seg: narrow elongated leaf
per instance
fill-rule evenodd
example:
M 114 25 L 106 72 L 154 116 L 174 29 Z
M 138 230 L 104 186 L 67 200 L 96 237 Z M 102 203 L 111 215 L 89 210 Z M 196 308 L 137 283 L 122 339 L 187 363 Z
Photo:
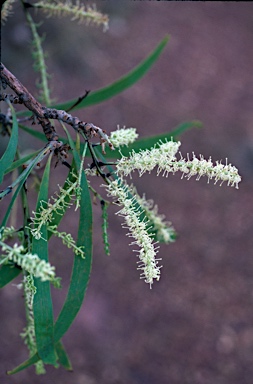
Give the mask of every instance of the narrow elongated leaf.
M 76 148 L 76 146 L 80 147 L 80 142 L 74 142 L 74 141 L 68 131 L 64 125 L 63 126 L 63 127 L 67 136 L 69 144 L 72 150 L 73 154 L 73 156 L 76 166 L 77 167 L 81 165 L 81 161 L 80 156 Z M 85 143 L 86 148 L 87 148 L 87 144 Z M 78 150 L 80 149 L 79 147 Z M 77 169 L 79 169 L 78 167 Z
M 12 121 L 13 119 L 11 134 L 8 144 L 8 145 L 1 159 L 0 160 L 0 184 L 2 183 L 4 175 L 6 170 L 14 160 L 18 143 L 18 123 L 16 117 L 15 111 L 11 104 L 8 105 L 10 106 L 12 113 Z
M 77 246 L 84 246 L 85 258 L 80 257 L 79 255 L 75 255 L 70 284 L 66 300 L 55 324 L 55 336 L 56 340 L 60 340 L 72 323 L 80 309 L 82 304 L 89 280 L 91 270 L 92 256 L 92 208 L 90 195 L 88 185 L 84 171 L 80 170 L 82 173 L 81 182 L 81 195 Z M 76 168 L 80 169 L 81 161 L 77 151 L 75 149 L 73 153 L 76 164 Z
M 189 129 L 196 128 L 200 128 L 204 125 L 199 121 L 194 119 L 193 121 L 181 123 L 171 131 L 161 134 L 143 138 L 137 140 L 132 144 L 126 147 L 124 146 L 122 147 L 120 152 L 116 149 L 112 151 L 109 148 L 104 156 L 108 159 L 116 159 L 121 158 L 121 154 L 127 157 L 132 150 L 137 152 L 142 149 L 142 150 L 150 148 L 155 145 L 158 141 L 170 140 L 173 138 L 174 140 L 178 140 L 179 136 Z M 23 128 L 32 135 L 34 131 L 27 127 Z M 45 136 L 42 133 L 40 139 L 44 141 Z M 65 140 L 64 138 L 60 138 L 61 142 Z M 81 151 L 83 147 L 83 144 L 81 144 Z M 91 155 L 87 153 L 87 158 Z
M 150 136 L 137 140 L 132 144 L 127 147 L 123 147 L 121 151 L 124 155 L 124 151 L 127 154 L 133 150 L 136 151 L 148 149 L 152 147 L 157 143 L 160 141 L 171 140 L 171 139 L 178 140 L 179 136 L 187 130 L 191 129 L 195 127 L 199 128 L 202 127 L 202 123 L 198 121 L 190 121 L 192 122 L 187 122 L 181 123 L 181 124 L 170 131 L 162 134 Z
M 72 368 L 72 365 L 66 352 L 62 343 L 63 342 L 57 342 L 55 346 L 58 358 L 59 363 L 67 370 L 70 371 L 74 370 Z
M 63 344 L 59 341 L 60 342 L 57 342 L 55 346 L 57 354 L 59 359 L 59 363 L 67 370 L 71 371 L 72 370 L 72 366 L 67 354 L 66 353 Z M 8 371 L 7 372 L 8 375 L 12 375 L 17 373 L 35 364 L 40 360 L 41 360 L 38 353 L 36 353 L 30 358 L 12 370 Z
M 1 224 L 0 229 L 6 226 L 8 220 L 12 209 L 16 199 L 27 178 L 31 172 L 34 166 L 40 162 L 45 156 L 45 154 L 46 150 L 44 149 L 40 151 L 40 152 L 29 164 L 28 166 L 16 180 L 16 185 L 18 182 L 18 185 L 12 197 L 10 204 L 9 204 L 5 215 L 3 219 Z
M 36 151 L 25 156 L 14 162 L 5 170 L 5 174 L 7 174 L 11 172 L 17 168 L 23 165 L 33 158 L 34 157 L 40 153 L 41 149 L 37 151 Z
M 35 331 L 37 350 L 40 357 L 44 363 L 55 365 L 57 364 L 57 358 L 54 346 L 54 329 L 53 308 L 50 289 L 50 281 L 43 282 L 38 278 L 34 278 L 34 283 L 37 289 L 36 294 L 34 297 L 34 315 Z M 41 230 L 42 237 L 38 240 L 33 237 L 32 244 L 32 253 L 39 255 L 40 258 L 48 262 L 48 251 L 47 230 L 46 225 L 43 225 Z M 48 191 L 50 168 L 50 163 L 51 157 L 50 155 L 46 166 L 40 188 L 37 204 L 36 211 L 40 211 L 41 204 L 45 204 L 48 199 Z
M 76 143 L 74 142 L 65 126 L 63 125 L 65 131 L 67 135 L 69 143 L 70 146 L 73 151 L 74 158 L 75 158 L 72 163 L 67 179 L 71 182 L 77 181 L 74 175 L 73 174 L 73 170 L 76 169 L 76 165 L 74 165 L 78 162 L 80 162 L 80 158 L 75 148 L 76 148 Z M 53 226 L 58 226 L 61 220 L 64 215 L 67 208 L 67 204 L 70 202 L 70 198 L 67 194 L 64 200 L 66 204 L 62 210 L 57 212 L 53 212 L 52 219 L 50 225 Z M 67 190 L 69 187 L 69 183 L 66 181 L 63 187 L 63 190 Z M 83 148 L 83 156 L 85 155 L 87 148 L 87 144 L 85 144 L 85 148 Z M 48 231 L 48 240 L 52 236 L 52 232 Z M 78 143 L 78 147 L 79 145 L 81 143 Z
M 38 354 L 39 353 L 36 353 L 30 358 L 15 368 L 7 372 L 8 375 L 12 375 L 17 373 L 25 369 L 34 364 L 40 360 L 41 360 Z
M 122 92 L 132 86 L 137 82 L 150 70 L 153 65 L 158 59 L 165 47 L 169 40 L 170 36 L 168 35 L 163 38 L 163 39 L 151 53 L 138 65 L 134 69 L 111 84 L 96 91 L 92 92 L 73 108 L 73 110 L 79 109 L 96 104 L 100 103 Z M 75 99 L 59 104 L 51 106 L 53 108 L 67 110 L 73 106 L 77 101 L 79 99 Z M 31 115 L 31 112 L 26 111 L 22 111 L 17 114 L 20 116 L 24 116 Z
M 141 150 L 149 149 L 153 146 L 160 141 L 171 140 L 171 139 L 178 140 L 179 136 L 187 130 L 195 127 L 198 128 L 202 127 L 202 123 L 196 120 L 196 121 L 185 122 L 180 124 L 171 131 L 161 134 L 142 138 L 137 140 L 132 144 L 128 146 L 123 146 L 120 151 L 116 149 L 112 151 L 108 149 L 104 157 L 108 159 L 114 159 L 121 158 L 123 154 L 124 156 L 128 156 L 130 152 L 134 151 L 137 152 Z
M 100 103 L 122 92 L 128 88 L 132 86 L 141 79 L 157 60 L 164 49 L 169 39 L 169 36 L 166 36 L 157 46 L 151 53 L 151 54 L 146 58 L 138 65 L 131 71 L 113 83 L 101 89 L 91 93 L 81 102 L 75 107 L 72 109 L 78 109 L 99 103 Z M 75 99 L 62 104 L 55 105 L 54 108 L 68 110 L 77 100 Z
M 21 273 L 21 269 L 13 265 L 2 265 L 0 269 L 0 288 L 4 287 L 6 285 Z M 23 174 L 23 178 L 20 183 L 16 190 L 8 207 L 0 228 L 4 228 L 6 225 L 13 206 L 18 195 L 23 185 L 23 184 L 31 171 L 32 171 L 32 167 L 31 167 L 27 169 L 26 169 Z M 35 165 L 38 161 L 39 159 L 38 156 L 34 164 Z M 18 162 L 13 163 L 11 167 L 13 167 L 15 163 L 17 163 L 20 161 L 16 161 Z M 17 167 L 21 165 L 21 163 L 18 163 Z M 7 168 L 6 173 L 10 172 Z M 33 156 L 38 153 L 37 152 L 33 154 Z M 16 165 L 14 168 L 10 170 L 10 171 L 16 168 Z
M 85 253 L 85 257 L 83 260 L 79 255 L 75 255 L 70 284 L 66 300 L 55 324 L 54 331 L 54 339 L 56 344 L 61 339 L 71 325 L 74 319 L 78 313 L 81 307 L 87 287 L 91 270 L 92 258 L 92 206 L 86 177 L 84 171 L 81 180 L 81 186 L 82 190 L 80 206 L 79 227 L 78 233 L 77 246 L 84 246 Z M 12 370 L 6 373 L 10 374 L 14 374 L 34 364 L 41 359 L 37 352 L 30 358 Z M 79 169 L 81 162 L 77 151 L 74 151 L 74 158 L 76 162 L 76 168 Z M 73 145 L 73 141 L 70 137 L 70 145 Z

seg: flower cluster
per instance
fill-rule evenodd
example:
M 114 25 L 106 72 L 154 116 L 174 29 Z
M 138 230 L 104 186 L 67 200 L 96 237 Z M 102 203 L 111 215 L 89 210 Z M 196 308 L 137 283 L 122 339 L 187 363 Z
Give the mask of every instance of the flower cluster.
M 64 232 L 60 232 L 57 230 L 57 226 L 56 225 L 54 226 L 48 226 L 47 230 L 53 233 L 53 234 L 61 239 L 64 245 L 65 245 L 69 248 L 72 249 L 75 254 L 80 256 L 83 258 L 85 258 L 85 253 L 83 250 L 84 247 L 82 246 L 78 247 L 71 234 L 69 233 Z
M 154 279 L 158 281 L 160 277 L 160 270 L 161 266 L 158 266 L 158 259 L 156 259 L 157 248 L 155 246 L 151 237 L 148 233 L 148 230 L 146 222 L 140 219 L 142 212 L 136 208 L 136 201 L 134 197 L 130 195 L 128 186 L 124 185 L 122 179 L 112 181 L 106 188 L 109 195 L 116 198 L 118 205 L 123 206 L 117 214 L 124 217 L 126 226 L 131 232 L 127 235 L 135 239 L 130 245 L 137 245 L 140 247 L 139 254 L 139 265 L 138 269 L 142 270 L 141 277 L 145 279 L 145 282 L 150 284 L 150 288 Z
M 2 251 L 7 254 L 1 262 L 9 260 L 15 263 L 23 269 L 35 277 L 39 278 L 43 281 L 50 281 L 55 284 L 59 286 L 59 280 L 55 276 L 55 267 L 50 265 L 50 263 L 45 261 L 46 260 L 41 260 L 37 254 L 25 253 L 24 247 L 15 243 L 13 248 L 1 242 L 0 242 L 2 247 Z
M 145 194 L 141 197 L 134 186 L 131 186 L 131 193 L 134 195 L 137 202 L 142 208 L 151 225 L 152 225 L 152 230 L 156 235 L 158 242 L 170 243 L 175 241 L 176 234 L 171 222 L 165 221 L 165 215 L 161 214 L 158 214 L 158 206 L 154 204 L 154 200 L 146 200 Z
M 80 187 L 78 181 L 79 180 L 73 181 L 67 179 L 64 187 L 59 186 L 60 193 L 56 193 L 55 196 L 51 197 L 52 204 L 49 198 L 49 202 L 41 201 L 40 204 L 41 204 L 40 208 L 37 212 L 33 212 L 34 217 L 31 217 L 31 220 L 34 226 L 31 230 L 32 234 L 37 240 L 41 238 L 41 229 L 43 225 L 47 225 L 49 223 L 53 220 L 53 213 L 59 214 L 63 214 L 66 209 L 72 205 L 71 200 L 76 200 L 80 199 L 80 195 L 79 191 Z
M 146 172 L 150 172 L 158 165 L 162 167 L 167 165 L 176 160 L 175 156 L 178 151 L 180 146 L 180 142 L 169 141 L 164 143 L 159 143 L 157 147 L 141 151 L 137 153 L 133 151 L 128 158 L 124 156 L 116 163 L 117 172 L 126 176 L 130 175 L 134 170 L 138 170 L 140 177 Z
M 7 19 L 12 13 L 13 3 L 17 0 L 7 0 L 3 2 L 1 12 L 1 23 L 5 23 Z
M 17 234 L 17 230 L 12 226 L 11 227 L 7 227 L 1 228 L 0 235 L 1 241 L 5 241 L 7 239 L 13 238 L 15 234 L 16 235 Z
M 117 213 L 125 218 L 125 225 L 130 231 L 129 235 L 136 240 L 131 244 L 136 244 L 140 247 L 139 256 L 141 265 L 137 268 L 143 270 L 142 277 L 151 285 L 154 279 L 159 280 L 160 274 L 160 268 L 157 264 L 159 260 L 156 258 L 157 250 L 154 246 L 154 238 L 159 242 L 169 243 L 175 241 L 176 236 L 175 231 L 170 222 L 166 221 L 164 215 L 158 214 L 158 208 L 152 200 L 146 200 L 145 194 L 141 197 L 133 185 L 128 186 L 122 177 L 131 175 L 134 170 L 137 170 L 140 176 L 157 168 L 157 175 L 161 174 L 167 177 L 170 173 L 174 174 L 178 171 L 182 172 L 182 177 L 189 179 L 194 175 L 198 181 L 203 176 L 207 176 L 208 180 L 214 179 L 215 185 L 219 180 L 221 184 L 225 181 L 229 185 L 233 186 L 237 189 L 241 178 L 238 172 L 237 168 L 227 163 L 223 164 L 220 162 L 213 163 L 211 159 L 205 160 L 201 154 L 198 159 L 194 153 L 191 160 L 188 154 L 186 160 L 179 151 L 181 143 L 170 140 L 171 141 L 160 142 L 150 149 L 142 150 L 137 153 L 133 150 L 128 157 L 123 156 L 116 164 L 116 171 L 117 179 L 109 183 L 107 191 L 110 196 L 117 198 L 117 204 L 123 208 Z M 120 137 L 121 133 L 119 129 L 115 134 L 116 135 L 118 131 L 118 139 L 119 145 L 115 140 L 114 146 L 122 145 L 123 140 Z
M 90 24 L 103 25 L 104 31 L 108 30 L 108 25 L 109 19 L 107 15 L 103 14 L 97 10 L 95 5 L 84 5 L 78 0 L 75 3 L 70 0 L 60 1 L 57 0 L 49 2 L 50 1 L 40 1 L 34 4 L 33 3 L 33 7 L 37 7 L 42 9 L 46 14 L 47 12 L 48 17 L 55 16 L 60 16 L 58 17 L 66 16 L 70 16 L 72 21 L 77 21 L 78 19 L 79 23 L 85 22 L 88 26 Z
M 34 296 L 36 293 L 36 288 L 34 285 L 34 280 L 32 275 L 28 274 L 29 275 L 24 276 L 23 283 L 26 308 L 27 324 L 23 331 L 20 335 L 24 342 L 28 348 L 30 353 L 30 357 L 34 355 L 37 351 L 35 331 L 34 316 L 33 308 Z M 46 373 L 43 362 L 44 361 L 40 360 L 35 364 L 36 374 L 42 374 Z
M 182 143 L 170 141 L 163 143 L 159 143 L 158 147 L 154 147 L 149 150 L 140 151 L 139 153 L 132 152 L 129 157 L 122 157 L 118 162 L 116 166 L 118 175 L 131 175 L 131 171 L 138 170 L 140 177 L 146 172 L 151 172 L 156 166 L 158 175 L 162 172 L 163 176 L 167 176 L 171 173 L 174 174 L 178 171 L 182 172 L 182 177 L 189 179 L 194 175 L 198 181 L 203 176 L 207 176 L 208 180 L 214 179 L 215 185 L 219 180 L 221 184 L 225 181 L 229 185 L 238 189 L 238 185 L 241 180 L 241 177 L 238 173 L 238 169 L 230 164 L 227 163 L 227 158 L 225 165 L 217 161 L 214 165 L 210 157 L 207 161 L 201 154 L 198 159 L 193 152 L 193 159 L 190 159 L 187 155 L 187 159 L 184 159 L 181 154 L 178 160 L 175 155 L 178 151 L 181 144 Z
M 117 125 L 117 130 L 110 133 L 110 140 L 114 147 L 117 148 L 124 145 L 128 146 L 128 145 L 132 143 L 137 139 L 139 135 L 136 132 L 136 128 L 125 128 L 127 127 L 120 128 Z

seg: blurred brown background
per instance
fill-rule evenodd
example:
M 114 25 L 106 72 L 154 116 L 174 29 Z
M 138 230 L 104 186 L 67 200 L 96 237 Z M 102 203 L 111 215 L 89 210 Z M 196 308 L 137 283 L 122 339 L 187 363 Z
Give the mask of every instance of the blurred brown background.
M 4 384 L 44 383 L 107 384 L 215 384 L 253 384 L 253 192 L 253 111 L 252 107 L 253 85 L 252 73 L 253 63 L 253 4 L 244 2 L 177 2 L 111 1 L 97 3 L 98 9 L 110 15 L 110 30 L 104 34 L 101 28 L 88 28 L 67 20 L 46 19 L 40 30 L 47 33 L 44 45 L 48 53 L 48 69 L 52 76 L 53 95 L 61 102 L 79 95 L 86 89 L 95 90 L 112 82 L 130 70 L 146 56 L 166 34 L 172 35 L 169 44 L 157 63 L 147 75 L 132 88 L 104 103 L 75 114 L 104 128 L 109 132 L 115 129 L 117 124 L 136 127 L 141 137 L 151 134 L 167 132 L 183 121 L 197 119 L 203 122 L 203 129 L 194 129 L 181 136 L 183 154 L 194 152 L 218 160 L 227 158 L 239 168 L 243 180 L 238 191 L 229 187 L 207 184 L 206 180 L 181 180 L 179 175 L 164 179 L 153 174 L 134 179 L 140 193 L 146 192 L 147 198 L 154 198 L 160 210 L 174 225 L 178 233 L 178 240 L 173 244 L 159 248 L 163 266 L 161 280 L 151 289 L 140 279 L 136 266 L 137 260 L 121 227 L 121 218 L 114 215 L 115 209 L 110 212 L 110 227 L 111 257 L 104 256 L 101 238 L 99 206 L 94 206 L 94 257 L 92 274 L 85 302 L 75 322 L 63 340 L 73 364 L 74 373 L 48 368 L 47 376 L 36 377 L 33 368 L 8 378 L 3 371 L 13 368 L 27 358 L 27 352 L 18 334 L 25 326 L 22 293 L 13 286 L 1 291 L 1 342 L 0 351 L 1 365 L 0 382 Z M 21 8 L 17 6 L 17 11 L 2 30 L 2 61 L 33 92 L 36 78 L 33 72 L 28 46 L 30 36 L 24 21 Z M 52 246 L 53 257 L 58 267 L 57 271 L 65 283 L 62 292 L 53 291 L 57 314 L 65 297 L 72 254 L 58 243 Z M 67 223 L 74 235 L 77 225 L 77 217 L 70 212 Z M 66 173 L 65 168 L 59 167 L 54 172 L 54 180 L 61 180 Z M 27 147 L 27 135 L 21 137 L 21 147 Z M 41 144 L 36 142 L 32 147 L 37 147 Z

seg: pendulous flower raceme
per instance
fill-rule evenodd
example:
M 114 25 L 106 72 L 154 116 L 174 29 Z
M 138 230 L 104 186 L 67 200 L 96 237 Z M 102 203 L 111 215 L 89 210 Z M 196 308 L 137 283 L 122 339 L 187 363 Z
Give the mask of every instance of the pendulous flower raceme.
M 138 269 L 142 270 L 141 278 L 144 278 L 146 283 L 152 285 L 154 279 L 158 281 L 160 277 L 160 270 L 161 266 L 158 266 L 158 259 L 156 259 L 157 248 L 154 243 L 152 238 L 148 233 L 147 221 L 141 220 L 142 211 L 136 207 L 136 200 L 133 196 L 129 196 L 129 188 L 120 178 L 111 182 L 106 188 L 109 195 L 117 199 L 117 204 L 123 207 L 116 213 L 125 218 L 125 226 L 122 227 L 129 229 L 128 236 L 135 239 L 130 245 L 137 245 L 140 247 L 139 254 L 139 260 L 140 258 Z
M 164 143 L 159 143 L 156 147 L 138 152 L 132 152 L 128 158 L 124 156 L 116 163 L 117 174 L 121 176 L 128 176 L 136 169 L 141 177 L 146 172 L 150 172 L 157 166 L 157 175 L 161 174 L 167 177 L 170 173 L 174 174 L 178 171 L 182 172 L 182 179 L 184 176 L 188 179 L 195 175 L 198 181 L 203 176 L 207 176 L 208 180 L 214 179 L 215 185 L 219 180 L 221 185 L 225 181 L 229 187 L 229 185 L 238 189 L 238 185 L 241 180 L 241 178 L 236 167 L 227 163 L 227 158 L 225 165 L 218 161 L 214 164 L 211 159 L 211 157 L 206 161 L 202 155 L 198 158 L 194 154 L 191 160 L 187 154 L 187 159 L 183 158 L 181 152 L 178 160 L 176 156 L 181 144 L 180 142 L 169 141 Z

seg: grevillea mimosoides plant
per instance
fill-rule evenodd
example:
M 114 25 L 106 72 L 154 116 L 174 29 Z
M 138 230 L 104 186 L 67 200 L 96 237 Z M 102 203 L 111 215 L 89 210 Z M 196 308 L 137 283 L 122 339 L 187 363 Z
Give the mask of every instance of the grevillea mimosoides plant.
M 131 182 L 131 174 L 136 171 L 141 176 L 156 169 L 157 175 L 166 177 L 179 171 L 184 179 L 194 177 L 198 180 L 203 176 L 219 184 L 225 183 L 237 189 L 241 179 L 236 167 L 228 163 L 214 162 L 201 156 L 184 156 L 179 152 L 180 144 L 178 138 L 186 129 L 202 125 L 196 121 L 182 123 L 175 130 L 140 140 L 135 128 L 119 128 L 111 132 L 107 132 L 93 123 L 88 123 L 73 115 L 71 111 L 107 100 L 135 83 L 148 71 L 158 58 L 169 40 L 166 36 L 149 56 L 130 72 L 112 84 L 94 92 L 85 92 L 82 96 L 53 107 L 42 39 L 39 32 L 40 27 L 33 19 L 33 10 L 46 12 L 51 17 L 56 15 L 103 26 L 105 31 L 108 26 L 108 17 L 97 11 L 96 7 L 84 6 L 80 2 L 42 1 L 28 3 L 20 0 L 32 38 L 32 54 L 35 63 L 34 68 L 39 74 L 39 101 L 3 63 L 0 67 L 1 91 L 0 100 L 5 107 L 0 115 L 0 134 L 9 138 L 5 151 L 0 159 L 1 206 L 0 243 L 1 250 L 0 263 L 0 287 L 4 287 L 22 273 L 18 287 L 23 289 L 27 323 L 21 335 L 29 350 L 29 359 L 7 373 L 13 374 L 34 364 L 38 374 L 45 373 L 44 364 L 61 365 L 70 371 L 71 364 L 61 340 L 76 316 L 82 304 L 90 276 L 92 257 L 92 196 L 101 202 L 102 234 L 106 255 L 110 252 L 107 210 L 111 204 L 117 204 L 119 208 L 117 215 L 121 216 L 132 245 L 138 256 L 137 267 L 140 271 L 140 275 L 151 288 L 154 282 L 160 280 L 161 266 L 158 256 L 159 243 L 169 243 L 175 241 L 175 231 L 171 223 L 159 212 L 154 202 L 139 194 L 136 188 Z M 48 243 L 52 237 L 58 237 L 73 253 L 73 268 L 67 296 L 58 317 L 54 320 L 51 286 L 60 287 L 61 281 L 49 259 Z M 53 161 L 67 167 L 69 171 L 65 181 L 50 198 L 48 192 L 50 175 L 56 171 L 51 165 Z M 44 142 L 40 149 L 28 154 L 22 154 L 18 146 L 20 129 Z M 73 235 L 67 230 L 59 231 L 58 226 L 73 204 L 79 221 L 77 234 Z M 14 1 L 7 0 L 2 9 L 2 19 L 6 22 Z M 32 189 L 37 195 L 36 208 L 32 206 L 26 193 Z M 100 177 L 102 182 L 101 190 L 95 189 L 92 182 L 93 177 Z M 42 172 L 38 167 L 44 159 L 46 163 L 41 180 L 36 175 Z M 61 125 L 63 136 L 59 136 L 55 128 L 56 121 Z M 21 112 L 14 109 L 17 104 L 25 107 Z M 21 205 L 21 215 L 17 216 L 16 205 Z M 38 189 L 29 180 L 37 180 Z M 70 130 L 74 131 L 75 139 L 70 135 Z M 35 124 L 39 127 L 39 131 L 34 129 Z

